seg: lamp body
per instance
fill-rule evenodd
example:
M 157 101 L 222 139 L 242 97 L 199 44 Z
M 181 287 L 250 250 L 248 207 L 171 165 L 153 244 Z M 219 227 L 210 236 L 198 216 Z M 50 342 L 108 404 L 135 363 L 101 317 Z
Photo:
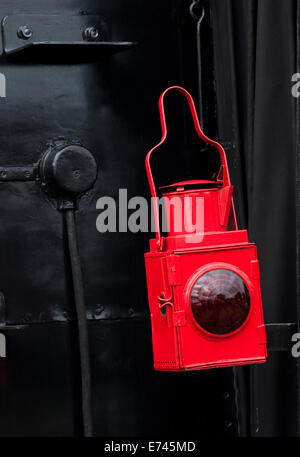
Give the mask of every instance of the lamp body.
M 222 145 L 208 138 L 202 131 L 191 95 L 183 87 L 174 86 L 165 90 L 160 97 L 159 106 L 162 129 L 162 140 L 146 155 L 146 169 L 152 197 L 157 238 L 150 240 L 150 252 L 145 254 L 148 294 L 151 316 L 154 365 L 156 370 L 183 371 L 261 363 L 265 362 L 267 357 L 267 345 L 261 298 L 259 265 L 255 243 L 249 243 L 247 231 L 238 229 L 226 155 Z M 185 96 L 189 105 L 197 134 L 201 140 L 214 147 L 220 152 L 221 166 L 216 180 L 198 180 L 178 182 L 161 188 L 163 194 L 167 236 L 162 236 L 157 193 L 150 165 L 151 154 L 160 147 L 167 137 L 167 131 L 164 107 L 164 97 L 172 89 Z
M 257 250 L 255 244 L 248 242 L 248 235 L 246 230 L 239 231 L 213 232 L 205 234 L 202 242 L 196 246 L 189 244 L 184 247 L 182 237 L 177 238 L 180 246 L 176 247 L 174 238 L 166 241 L 166 250 L 162 251 L 153 250 L 145 255 L 149 303 L 151 316 L 154 369 L 163 370 L 181 371 L 259 363 L 265 362 L 267 357 L 266 336 L 264 324 L 261 298 L 259 266 L 257 256 Z M 245 283 L 250 295 L 250 309 L 245 321 L 238 329 L 221 335 L 212 333 L 202 328 L 196 320 L 192 310 L 191 301 L 191 295 L 194 284 L 209 271 L 224 270 L 235 273 Z M 155 246 L 154 239 L 151 244 Z

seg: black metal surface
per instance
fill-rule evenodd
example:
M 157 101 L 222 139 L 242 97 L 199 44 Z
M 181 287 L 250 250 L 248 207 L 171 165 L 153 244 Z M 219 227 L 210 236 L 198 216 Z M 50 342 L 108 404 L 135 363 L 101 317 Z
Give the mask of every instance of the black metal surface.
M 67 24 L 70 17 L 81 14 L 81 20 L 88 21 L 84 13 L 102 17 L 110 27 L 110 40 L 135 40 L 139 45 L 114 55 L 86 55 L 86 48 L 93 48 L 93 41 L 82 45 L 82 52 L 75 46 L 75 56 L 63 45 L 51 45 L 34 55 L 33 46 L 13 55 L 1 54 L 0 65 L 7 82 L 7 98 L 0 98 L 0 165 L 13 179 L 0 180 L 0 269 L 2 273 L 0 287 L 6 302 L 6 326 L 0 327 L 7 339 L 7 359 L 1 361 L 0 377 L 3 381 L 0 391 L 0 436 L 76 435 L 81 431 L 80 382 L 71 271 L 68 259 L 67 235 L 63 215 L 37 182 L 24 180 L 24 170 L 38 163 L 52 138 L 60 138 L 83 145 L 94 154 L 101 171 L 92 189 L 84 193 L 78 203 L 77 228 L 89 327 L 94 435 L 99 436 L 154 436 L 179 435 L 211 436 L 234 435 L 238 433 L 239 408 L 233 372 L 225 369 L 179 375 L 154 372 L 143 254 L 147 248 L 149 235 L 140 233 L 100 233 L 96 231 L 97 201 L 102 195 L 118 198 L 119 187 L 128 189 L 128 198 L 138 195 L 149 197 L 144 166 L 144 155 L 160 135 L 159 121 L 153 122 L 159 94 L 170 84 L 183 85 L 197 97 L 196 25 L 189 13 L 189 2 L 181 0 L 116 2 L 88 0 L 83 7 L 81 1 L 2 0 L 0 7 L 1 18 L 18 14 L 56 15 L 61 18 L 57 32 L 61 42 L 68 40 L 68 30 L 62 30 L 61 24 Z M 192 125 L 181 104 L 170 97 L 168 111 L 170 142 L 155 165 L 162 183 L 179 175 L 211 176 L 218 168 L 218 157 L 206 149 L 199 153 L 198 143 L 191 137 Z M 214 86 L 210 15 L 206 14 L 201 26 L 201 34 L 206 37 L 202 46 L 203 72 L 203 113 L 206 133 L 216 138 Z M 17 21 L 13 29 L 13 40 L 18 43 L 17 31 L 22 24 L 31 28 L 33 41 L 37 24 Z M 85 22 L 84 28 L 95 23 Z M 78 40 L 83 41 L 82 30 Z
M 168 436 L 185 437 L 188 433 L 197 436 L 230 436 L 236 432 L 235 423 L 234 392 L 228 370 L 215 370 L 202 372 L 200 381 L 198 373 L 189 373 L 182 375 L 154 372 L 151 363 L 152 355 L 150 327 L 147 319 L 139 319 L 128 322 L 123 320 L 100 322 L 89 322 L 89 332 L 91 353 L 93 413 L 95 427 L 94 436 L 129 436 L 164 437 Z M 78 400 L 80 392 L 75 325 L 63 323 L 51 323 L 40 325 L 32 325 L 14 330 L 1 330 L 7 337 L 7 359 L 0 359 L 1 372 L 0 381 L 0 401 L 4 414 L 0 416 L 1 436 L 72 436 L 81 434 L 81 413 Z M 213 389 L 214 395 L 208 394 Z
M 43 325 L 30 325 L 11 329 L 0 329 L 6 335 L 7 357 L 0 360 L 0 401 L 3 413 L 0 419 L 1 427 L 1 436 L 8 437 L 23 436 L 73 436 L 81 433 L 81 415 L 79 397 L 80 399 L 80 376 L 77 363 L 78 358 L 76 343 L 77 339 L 75 327 L 59 324 L 48 323 Z
M 275 324 L 266 324 L 266 328 L 267 340 L 268 344 L 267 347 L 269 352 L 275 352 L 287 351 L 291 352 L 293 344 L 292 336 L 297 332 L 297 323 L 279 323 Z

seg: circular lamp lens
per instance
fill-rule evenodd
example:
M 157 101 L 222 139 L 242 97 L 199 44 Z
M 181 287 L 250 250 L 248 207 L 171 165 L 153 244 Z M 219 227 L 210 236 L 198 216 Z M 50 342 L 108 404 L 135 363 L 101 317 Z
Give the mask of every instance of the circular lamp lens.
M 225 269 L 216 269 L 206 273 L 197 280 L 193 287 L 190 298 L 191 308 L 195 319 L 200 326 L 208 332 L 217 335 L 225 335 L 233 332 L 240 328 L 247 319 L 250 309 L 250 295 L 247 286 L 240 276 L 229 270 Z

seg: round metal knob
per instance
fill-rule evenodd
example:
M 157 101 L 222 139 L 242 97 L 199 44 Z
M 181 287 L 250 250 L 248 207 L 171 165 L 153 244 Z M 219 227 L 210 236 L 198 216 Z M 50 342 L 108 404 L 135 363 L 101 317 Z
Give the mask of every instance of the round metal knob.
M 97 174 L 97 165 L 94 157 L 91 152 L 82 146 L 76 145 L 64 144 L 49 149 L 42 158 L 40 164 L 40 172 L 42 183 L 57 195 L 64 197 L 72 197 L 83 193 L 90 189 L 96 180 Z

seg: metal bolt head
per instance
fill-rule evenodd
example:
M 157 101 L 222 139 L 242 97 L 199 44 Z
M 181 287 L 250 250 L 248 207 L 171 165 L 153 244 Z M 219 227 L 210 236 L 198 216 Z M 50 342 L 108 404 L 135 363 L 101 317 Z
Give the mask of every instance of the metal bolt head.
M 74 178 L 79 179 L 81 175 L 80 170 L 74 170 L 72 173 Z
M 22 39 L 28 39 L 32 37 L 33 33 L 31 29 L 28 26 L 24 25 L 25 26 L 20 26 L 17 33 L 18 37 Z
M 99 32 L 97 28 L 93 26 L 92 27 L 88 27 L 84 30 L 83 34 L 83 38 L 87 41 L 96 41 L 99 37 Z

